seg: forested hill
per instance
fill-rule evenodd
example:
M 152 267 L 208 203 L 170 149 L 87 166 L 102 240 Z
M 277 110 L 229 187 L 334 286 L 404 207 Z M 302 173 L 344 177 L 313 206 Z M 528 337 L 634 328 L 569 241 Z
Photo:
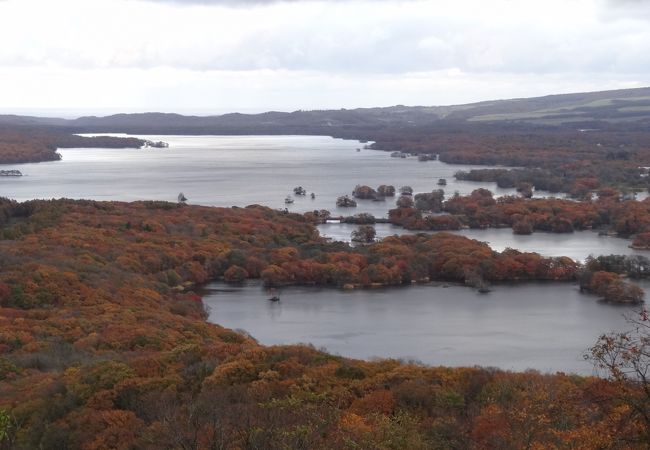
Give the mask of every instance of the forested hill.
M 310 133 L 318 129 L 340 134 L 349 131 L 372 130 L 388 127 L 414 127 L 450 123 L 485 122 L 494 126 L 508 122 L 530 125 L 555 126 L 570 126 L 576 123 L 601 122 L 605 123 L 646 121 L 650 119 L 650 88 L 559 95 L 522 99 L 500 100 L 453 106 L 396 106 L 381 108 L 370 108 L 281 112 L 268 112 L 260 114 L 241 114 L 237 113 L 204 117 L 156 113 L 134 114 L 121 114 L 105 117 L 83 117 L 73 121 L 68 125 L 86 130 L 185 132 L 192 130 L 199 133 L 208 132 L 230 133 L 239 132 L 255 133 L 262 132 L 276 133 L 283 132 Z
M 513 373 L 481 368 L 431 368 L 389 360 L 371 362 L 350 360 L 303 346 L 261 346 L 249 337 L 206 322 L 202 299 L 192 291 L 196 284 L 220 278 L 233 282 L 256 277 L 271 285 L 298 284 L 403 284 L 426 277 L 460 281 L 478 269 L 504 280 L 529 279 L 563 280 L 576 278 L 576 264 L 568 258 L 547 258 L 510 249 L 500 253 L 480 242 L 449 234 L 391 237 L 379 243 L 355 248 L 322 240 L 306 218 L 257 206 L 245 208 L 213 208 L 156 202 L 121 203 L 66 200 L 15 202 L 0 198 L 0 235 L 2 242 L 0 273 L 0 449 L 263 449 L 274 450 L 297 449 L 349 450 L 354 449 L 648 449 L 648 393 L 635 383 L 561 374 Z
M 57 150 L 58 148 L 141 148 L 147 141 L 137 138 L 131 137 L 96 136 L 90 137 L 76 135 L 68 132 L 31 125 L 23 127 L 19 126 L 0 126 L 0 164 L 13 164 L 34 162 L 53 161 L 59 160 L 61 157 Z
M 164 113 L 119 114 L 105 117 L 83 117 L 71 120 L 8 115 L 0 116 L 0 163 L 40 161 L 58 158 L 55 148 L 74 145 L 73 133 L 106 133 L 206 135 L 322 135 L 373 142 L 374 149 L 437 154 L 442 162 L 518 166 L 547 169 L 567 176 L 572 182 L 579 178 L 595 178 L 601 183 L 612 184 L 612 179 L 627 178 L 623 172 L 650 165 L 650 88 L 634 89 L 560 95 L 523 99 L 489 101 L 465 105 L 429 107 L 422 106 L 279 112 L 268 112 L 260 114 L 228 114 L 217 116 L 188 116 Z M 49 134 L 46 144 L 16 146 L 15 142 L 25 141 L 34 142 L 33 135 Z M 10 143 L 6 145 L 2 132 L 3 127 L 9 131 Z M 109 146 L 130 146 L 138 144 L 115 141 Z M 86 143 L 82 146 L 96 146 L 103 144 L 97 140 L 93 145 Z
M 395 106 L 391 107 L 283 112 L 267 112 L 259 114 L 246 114 L 234 113 L 215 116 L 186 116 L 177 114 L 157 113 L 120 114 L 103 117 L 88 116 L 72 120 L 5 115 L 0 117 L 0 124 L 23 126 L 38 126 L 59 127 L 75 131 L 148 133 L 157 134 L 234 134 L 238 133 L 257 134 L 267 133 L 276 134 L 296 133 L 301 134 L 340 134 L 367 132 L 388 127 L 392 128 L 429 126 L 439 124 L 489 123 L 492 127 L 506 123 L 542 126 L 572 126 L 576 124 L 594 122 L 627 124 L 650 121 L 650 88 L 632 89 L 557 95 L 532 98 L 488 101 L 454 106 Z

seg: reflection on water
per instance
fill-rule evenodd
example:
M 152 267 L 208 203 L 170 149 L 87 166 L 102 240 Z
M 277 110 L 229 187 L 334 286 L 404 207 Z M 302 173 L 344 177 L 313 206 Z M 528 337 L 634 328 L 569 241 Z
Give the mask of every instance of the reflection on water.
M 560 234 L 556 233 L 535 232 L 531 235 L 516 235 L 508 228 L 482 230 L 470 229 L 461 230 L 453 233 L 488 243 L 494 250 L 501 251 L 508 247 L 527 252 L 536 252 L 546 256 L 567 256 L 578 261 L 582 261 L 590 255 L 596 256 L 613 254 L 628 255 L 637 254 L 650 256 L 650 252 L 631 249 L 629 246 L 631 241 L 626 239 L 604 236 L 599 236 L 597 232 L 587 231 Z M 321 235 L 336 240 L 349 242 L 351 233 L 358 225 L 330 223 L 317 226 Z M 420 232 L 406 230 L 400 227 L 389 224 L 376 224 L 377 238 L 382 238 L 393 235 L 410 234 L 415 234 Z
M 262 287 L 255 283 L 234 287 L 216 283 L 209 286 L 204 300 L 211 308 L 210 320 L 226 327 L 245 330 L 263 344 L 309 343 L 341 355 L 358 358 L 389 357 L 418 360 L 430 365 L 464 366 L 481 365 L 516 370 L 532 368 L 544 371 L 561 371 L 592 374 L 592 367 L 581 357 L 602 332 L 626 329 L 623 314 L 633 311 L 633 307 L 604 304 L 592 296 L 581 294 L 576 285 L 565 283 L 531 283 L 516 285 L 499 285 L 486 296 L 463 286 L 442 286 L 422 285 L 370 290 L 341 291 L 337 289 L 294 287 L 282 289 L 280 303 L 269 302 Z
M 593 297 L 583 295 L 571 284 L 532 284 L 498 287 L 486 296 L 460 286 L 446 287 L 423 286 L 346 292 L 333 289 L 284 288 L 281 303 L 269 303 L 259 284 L 240 287 L 212 286 L 212 293 L 204 299 L 212 308 L 211 320 L 228 327 L 245 329 L 265 344 L 307 342 L 347 356 L 369 358 L 376 356 L 418 359 L 428 364 L 497 366 L 507 369 L 534 368 L 545 371 L 591 372 L 581 356 L 602 332 L 623 327 L 622 313 L 630 308 L 601 304 Z M 357 152 L 359 142 L 321 137 L 286 136 L 145 136 L 151 140 L 164 140 L 171 145 L 166 149 L 62 149 L 63 161 L 3 166 L 3 170 L 18 169 L 26 175 L 20 178 L 0 177 L 0 195 L 20 200 L 63 197 L 129 201 L 147 199 L 175 201 L 180 191 L 194 204 L 223 206 L 257 204 L 284 209 L 284 198 L 299 184 L 317 197 L 298 197 L 289 209 L 299 212 L 325 208 L 337 215 L 368 212 L 382 218 L 394 204 L 394 200 L 383 202 L 360 201 L 358 209 L 335 208 L 336 197 L 350 193 L 357 183 L 376 187 L 381 184 L 411 185 L 417 193 L 437 189 L 438 178 L 447 178 L 446 194 L 467 194 L 478 187 L 487 187 L 498 195 L 513 194 L 515 190 L 497 189 L 494 183 L 456 182 L 454 172 L 474 168 L 469 166 L 391 158 L 387 152 L 364 150 Z M 499 251 L 507 246 L 581 259 L 589 254 L 631 253 L 626 241 L 589 234 L 514 236 L 510 230 L 462 231 L 470 237 L 486 241 Z M 349 240 L 350 226 L 323 226 L 322 233 Z M 400 231 L 387 225 L 377 227 L 380 236 Z
M 501 195 L 514 193 L 514 189 L 498 189 L 494 183 L 459 182 L 452 178 L 457 170 L 467 170 L 476 166 L 450 165 L 436 161 L 418 162 L 416 158 L 391 158 L 388 152 L 368 150 L 355 151 L 363 145 L 356 141 L 308 136 L 143 136 L 151 140 L 163 140 L 171 145 L 166 149 L 62 149 L 63 161 L 3 166 L 3 169 L 20 169 L 25 176 L 21 178 L 0 177 L 0 195 L 20 200 L 61 197 L 127 201 L 149 199 L 176 201 L 179 192 L 183 192 L 192 204 L 223 206 L 261 204 L 276 208 L 285 208 L 284 198 L 298 185 L 317 195 L 313 201 L 309 195 L 295 198 L 295 203 L 289 206 L 290 210 L 301 212 L 317 209 L 328 209 L 336 215 L 369 212 L 379 217 L 386 216 L 389 209 L 394 207 L 394 199 L 383 202 L 363 201 L 355 209 L 337 208 L 335 202 L 338 196 L 349 194 L 357 184 L 366 184 L 375 188 L 381 184 L 410 185 L 418 192 L 436 190 L 439 177 L 449 180 L 445 191 L 450 195 L 457 191 L 465 195 L 478 187 L 486 187 Z

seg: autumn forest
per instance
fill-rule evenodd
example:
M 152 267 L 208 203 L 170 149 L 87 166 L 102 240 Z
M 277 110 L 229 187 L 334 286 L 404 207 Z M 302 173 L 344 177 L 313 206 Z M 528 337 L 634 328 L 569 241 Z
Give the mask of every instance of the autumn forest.
M 2 272 L 0 276 L 1 331 L 0 388 L 5 448 L 370 448 L 596 448 L 631 448 L 648 439 L 647 396 L 630 383 L 564 375 L 518 374 L 478 368 L 458 369 L 426 368 L 393 361 L 368 362 L 348 360 L 301 346 L 263 347 L 247 337 L 205 322 L 205 312 L 196 290 L 200 282 L 219 277 L 235 282 L 247 277 L 260 278 L 267 284 L 297 283 L 344 284 L 402 283 L 435 278 L 469 283 L 476 275 L 490 276 L 493 281 L 534 279 L 571 280 L 581 275 L 579 265 L 566 258 L 553 259 L 512 251 L 496 253 L 484 244 L 451 234 L 393 238 L 359 249 L 323 241 L 305 217 L 256 207 L 222 209 L 154 202 L 123 203 L 58 200 L 20 203 L 5 200 L 2 206 Z
M 407 153 L 423 163 L 468 164 L 493 167 L 457 171 L 454 180 L 494 184 L 515 194 L 498 196 L 481 184 L 468 194 L 445 192 L 442 180 L 423 193 L 406 186 L 344 186 L 346 202 L 386 202 L 387 218 L 351 211 L 337 220 L 357 226 L 349 243 L 323 238 L 316 227 L 334 216 L 323 209 L 300 213 L 258 205 L 218 207 L 196 205 L 180 194 L 177 202 L 143 200 L 130 202 L 62 199 L 17 201 L 0 196 L 0 449 L 536 449 L 641 449 L 650 447 L 650 322 L 643 306 L 644 292 L 636 283 L 650 277 L 650 259 L 642 255 L 593 255 L 582 261 L 507 248 L 498 252 L 486 243 L 452 233 L 463 229 L 511 228 L 513 234 L 595 232 L 625 240 L 637 251 L 650 250 L 650 199 L 634 199 L 634 195 L 649 190 L 650 140 L 645 116 L 608 122 L 608 107 L 580 122 L 545 124 L 520 121 L 474 122 L 461 108 L 446 118 L 418 107 L 194 117 L 154 114 L 83 118 L 72 120 L 0 116 L 0 164 L 59 161 L 58 148 L 136 149 L 164 144 L 133 137 L 88 136 L 101 133 L 162 134 L 322 134 L 361 141 L 369 152 L 384 150 Z M 309 345 L 261 345 L 251 335 L 208 322 L 209 311 L 202 299 L 204 284 L 216 280 L 234 286 L 254 280 L 270 290 L 291 286 L 314 286 L 347 291 L 445 283 L 480 292 L 515 283 L 537 282 L 571 284 L 591 301 L 634 307 L 628 319 L 631 331 L 596 336 L 583 357 L 598 370 L 592 377 L 568 373 L 516 372 L 487 367 L 433 367 L 398 359 L 359 360 L 333 355 Z M 379 220 L 417 233 L 376 239 L 373 225 Z M 540 197 L 539 192 L 563 194 Z

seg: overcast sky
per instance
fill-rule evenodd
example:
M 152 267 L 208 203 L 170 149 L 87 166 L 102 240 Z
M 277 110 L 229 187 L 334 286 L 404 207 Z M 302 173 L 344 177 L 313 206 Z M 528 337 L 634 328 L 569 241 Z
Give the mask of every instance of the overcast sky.
M 0 0 L 0 111 L 168 111 L 193 112 L 201 114 L 230 111 L 287 110 L 395 105 L 444 105 L 491 99 L 646 86 L 650 84 L 650 0 L 376 0 L 372 1 L 158 0 Z

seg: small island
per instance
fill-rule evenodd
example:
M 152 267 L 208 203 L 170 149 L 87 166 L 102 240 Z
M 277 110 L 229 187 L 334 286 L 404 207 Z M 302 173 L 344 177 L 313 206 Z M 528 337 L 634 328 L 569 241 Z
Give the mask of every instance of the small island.
M 0 176 L 9 177 L 20 177 L 24 175 L 18 170 L 0 170 Z
M 338 207 L 356 207 L 357 205 L 356 201 L 349 197 L 349 196 L 345 195 L 337 198 L 336 205 Z
M 169 144 L 163 141 L 155 141 L 145 140 L 144 143 L 141 148 L 168 148 Z

